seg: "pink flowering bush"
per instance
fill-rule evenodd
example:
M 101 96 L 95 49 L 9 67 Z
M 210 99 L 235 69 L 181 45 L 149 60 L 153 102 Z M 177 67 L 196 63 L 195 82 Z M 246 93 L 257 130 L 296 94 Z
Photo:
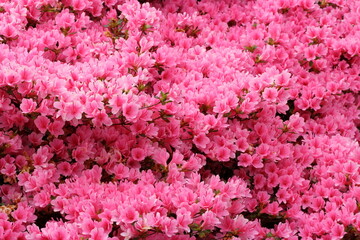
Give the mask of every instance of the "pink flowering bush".
M 2 1 L 0 5 L 0 239 L 54 240 L 191 239 L 360 239 L 360 53 L 359 40 L 360 2 L 337 0 L 280 0 L 270 1 L 196 0 L 159 0 L 149 1 L 123 0 L 36 0 Z

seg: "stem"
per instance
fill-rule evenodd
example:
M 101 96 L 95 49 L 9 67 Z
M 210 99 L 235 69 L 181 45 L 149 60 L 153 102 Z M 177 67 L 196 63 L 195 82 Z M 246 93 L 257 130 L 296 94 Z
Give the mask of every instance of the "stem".
M 142 107 L 139 109 L 143 109 L 150 108 L 159 104 L 161 104 L 161 101 L 158 101 L 160 102 L 147 106 Z

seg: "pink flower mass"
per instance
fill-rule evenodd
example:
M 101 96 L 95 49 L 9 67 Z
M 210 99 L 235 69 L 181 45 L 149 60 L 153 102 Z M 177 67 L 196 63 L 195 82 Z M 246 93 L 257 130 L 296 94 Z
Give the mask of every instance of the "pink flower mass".
M 326 0 L 147 0 L 0 0 L 0 239 L 39 240 L 81 240 L 128 240 L 265 239 L 360 239 L 360 46 L 360 0 Z

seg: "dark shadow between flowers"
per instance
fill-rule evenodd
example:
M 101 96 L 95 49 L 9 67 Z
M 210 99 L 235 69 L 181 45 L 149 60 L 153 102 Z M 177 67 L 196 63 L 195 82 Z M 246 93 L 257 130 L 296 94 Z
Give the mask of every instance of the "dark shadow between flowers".
M 40 209 L 39 209 L 35 211 L 35 216 L 36 214 L 37 218 L 34 224 L 40 228 L 44 228 L 45 227 L 47 222 L 50 221 L 54 220 L 55 221 L 61 221 L 65 222 L 66 220 L 61 214 L 60 212 L 54 212 L 51 206 L 50 205 L 44 208 Z

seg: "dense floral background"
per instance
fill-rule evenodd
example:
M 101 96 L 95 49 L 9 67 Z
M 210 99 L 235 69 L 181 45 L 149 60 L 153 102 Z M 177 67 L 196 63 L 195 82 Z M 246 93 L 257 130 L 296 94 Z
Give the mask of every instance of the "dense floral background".
M 0 0 L 0 240 L 56 240 L 185 239 L 306 239 L 360 239 L 360 56 L 360 0 L 158 0 L 152 1 L 116 0 Z

